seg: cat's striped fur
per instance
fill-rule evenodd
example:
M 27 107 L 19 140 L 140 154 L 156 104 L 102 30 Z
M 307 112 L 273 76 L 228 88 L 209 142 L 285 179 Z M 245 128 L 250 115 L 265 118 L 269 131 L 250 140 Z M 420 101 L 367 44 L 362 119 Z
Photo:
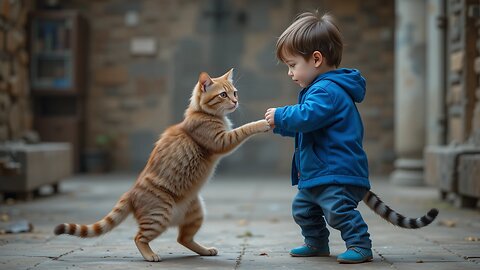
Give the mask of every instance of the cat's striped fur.
M 179 226 L 178 242 L 200 255 L 210 256 L 218 254 L 216 249 L 204 247 L 193 240 L 194 236 L 200 228 L 202 224 L 204 213 L 202 200 L 198 193 L 203 184 L 210 178 L 220 157 L 232 151 L 253 134 L 269 131 L 270 127 L 265 119 L 249 123 L 232 130 L 226 114 L 233 112 L 238 106 L 237 90 L 232 83 L 232 69 L 221 77 L 212 79 L 207 73 L 201 73 L 198 82 L 193 91 L 190 103 L 182 122 L 167 129 L 160 137 L 156 144 L 144 169 L 131 189 L 123 195 L 111 211 L 102 220 L 90 225 L 68 224 L 60 224 L 54 229 L 55 234 L 67 234 L 83 237 L 93 237 L 101 235 L 111 230 L 120 223 L 132 212 L 139 225 L 139 230 L 135 238 L 135 242 L 143 257 L 148 261 L 160 261 L 160 257 L 151 250 L 148 243 L 157 237 L 169 227 L 174 226 Z
M 404 228 L 411 229 L 415 229 L 423 227 L 428 225 L 435 219 L 438 214 L 438 209 L 432 209 L 425 215 L 421 217 L 417 218 L 409 218 L 402 215 L 398 213 L 392 209 L 381 200 L 374 192 L 368 191 L 363 200 L 367 205 L 370 208 L 376 213 L 384 219 L 394 225 Z

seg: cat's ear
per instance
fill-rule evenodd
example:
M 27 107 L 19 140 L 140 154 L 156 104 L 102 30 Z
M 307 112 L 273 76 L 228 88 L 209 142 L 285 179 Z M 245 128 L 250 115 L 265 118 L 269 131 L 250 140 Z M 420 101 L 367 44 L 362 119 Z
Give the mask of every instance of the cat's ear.
M 213 84 L 213 82 L 211 78 L 206 72 L 202 72 L 199 77 L 199 85 L 202 92 L 205 92 L 209 89 L 207 88 Z
M 222 77 L 230 81 L 231 82 L 233 82 L 233 72 L 234 68 L 231 68 L 228 72 L 223 75 Z

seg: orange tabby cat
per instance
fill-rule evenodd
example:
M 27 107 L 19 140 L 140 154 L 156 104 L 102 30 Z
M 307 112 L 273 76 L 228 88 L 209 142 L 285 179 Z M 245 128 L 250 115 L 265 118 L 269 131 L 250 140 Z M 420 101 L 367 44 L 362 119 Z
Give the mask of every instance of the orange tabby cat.
M 232 151 L 248 138 L 257 133 L 269 131 L 270 127 L 265 120 L 261 120 L 246 124 L 238 128 L 231 130 L 231 124 L 225 115 L 234 111 L 238 106 L 237 90 L 232 83 L 232 69 L 221 77 L 212 79 L 207 73 L 201 73 L 198 82 L 193 91 L 190 104 L 185 113 L 185 117 L 182 122 L 167 129 L 156 143 L 146 166 L 139 176 L 133 187 L 121 197 L 111 212 L 101 220 L 91 225 L 67 224 L 60 224 L 55 229 L 55 234 L 67 234 L 83 237 L 94 237 L 108 232 L 120 223 L 132 212 L 139 225 L 139 230 L 134 240 L 142 256 L 148 261 L 161 261 L 160 257 L 151 250 L 149 242 L 157 237 L 169 227 L 174 226 L 179 226 L 178 242 L 193 251 L 204 256 L 215 256 L 218 250 L 212 247 L 208 248 L 196 243 L 193 238 L 202 224 L 204 214 L 202 201 L 198 193 L 200 189 L 212 174 L 220 157 Z

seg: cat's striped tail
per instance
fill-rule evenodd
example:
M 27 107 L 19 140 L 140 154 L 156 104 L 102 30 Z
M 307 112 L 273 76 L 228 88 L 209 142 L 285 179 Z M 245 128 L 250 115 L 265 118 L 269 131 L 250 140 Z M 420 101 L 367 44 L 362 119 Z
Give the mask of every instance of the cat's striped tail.
M 428 225 L 435 219 L 438 214 L 438 210 L 434 208 L 430 210 L 427 214 L 421 217 L 417 218 L 409 218 L 402 215 L 398 213 L 385 204 L 374 192 L 368 191 L 363 200 L 367 205 L 370 208 L 376 213 L 391 224 L 404 228 L 411 229 L 415 229 L 423 227 Z
M 55 235 L 66 234 L 77 236 L 84 238 L 94 237 L 99 236 L 106 233 L 110 231 L 118 225 L 128 216 L 131 211 L 129 192 L 123 194 L 112 210 L 105 217 L 99 221 L 93 224 L 88 225 L 74 224 L 70 224 L 66 223 L 57 225 L 54 230 Z

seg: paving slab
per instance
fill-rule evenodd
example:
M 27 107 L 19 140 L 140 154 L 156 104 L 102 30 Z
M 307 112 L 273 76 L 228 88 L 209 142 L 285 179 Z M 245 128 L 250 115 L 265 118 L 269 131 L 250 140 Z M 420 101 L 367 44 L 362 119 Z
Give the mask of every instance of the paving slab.
M 439 200 L 437 190 L 429 187 L 406 187 L 394 186 L 384 179 L 372 179 L 372 189 L 391 207 L 408 216 L 421 216 L 432 207 L 440 209 L 440 215 L 432 225 L 419 230 L 408 230 L 395 227 L 381 219 L 363 204 L 358 207 L 367 223 L 372 237 L 374 256 L 373 262 L 357 265 L 345 265 L 336 263 L 336 256 L 346 249 L 338 231 L 332 229 L 330 238 L 331 256 L 324 258 L 292 258 L 288 253 L 290 249 L 303 243 L 299 228 L 291 218 L 291 201 L 296 193 L 296 187 L 291 187 L 288 177 L 261 177 L 215 176 L 202 191 L 207 210 L 206 220 L 196 239 L 199 243 L 219 248 L 218 256 L 200 257 L 176 242 L 177 230 L 173 227 L 151 243 L 152 249 L 162 257 L 163 262 L 153 263 L 144 261 L 134 244 L 133 238 L 137 230 L 136 223 L 131 216 L 111 232 L 98 238 L 82 239 L 69 236 L 53 236 L 53 229 L 57 224 L 67 222 L 88 224 L 97 221 L 110 211 L 121 194 L 128 190 L 135 179 L 135 175 L 119 174 L 104 175 L 79 175 L 62 182 L 60 194 L 43 196 L 27 202 L 17 202 L 0 205 L 0 215 L 12 220 L 26 219 L 34 225 L 34 231 L 30 233 L 0 235 L 0 269 L 188 269 L 350 269 L 480 269 L 480 211 L 459 209 Z

